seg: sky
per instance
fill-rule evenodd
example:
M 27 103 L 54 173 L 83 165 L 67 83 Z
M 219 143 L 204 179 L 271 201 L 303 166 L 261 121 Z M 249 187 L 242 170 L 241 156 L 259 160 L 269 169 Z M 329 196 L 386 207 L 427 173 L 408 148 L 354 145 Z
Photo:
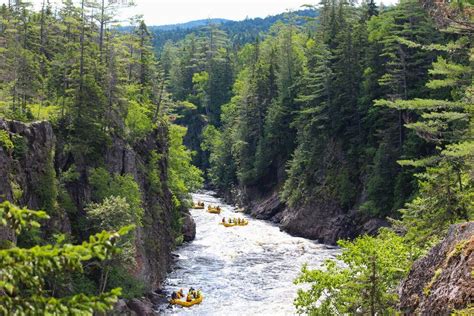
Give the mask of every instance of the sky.
M 143 15 L 145 22 L 149 25 L 160 25 L 180 23 L 201 19 L 214 18 L 224 18 L 232 20 L 242 20 L 246 18 L 264 17 L 281 13 L 287 10 L 297 10 L 304 4 L 315 4 L 320 0 L 134 0 L 136 7 L 123 9 L 120 15 L 124 18 L 139 14 Z M 397 0 L 377 0 L 387 5 L 397 2 Z M 38 5 L 43 0 L 29 0 Z M 8 2 L 8 0 L 0 0 L 0 3 Z M 60 0 L 49 0 L 52 2 L 56 2 Z

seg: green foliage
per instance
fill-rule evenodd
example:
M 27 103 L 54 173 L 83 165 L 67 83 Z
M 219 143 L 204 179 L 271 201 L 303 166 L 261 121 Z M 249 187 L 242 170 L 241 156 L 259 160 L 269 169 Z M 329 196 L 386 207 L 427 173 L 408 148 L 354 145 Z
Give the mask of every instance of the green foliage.
M 160 169 L 160 163 L 162 159 L 161 155 L 159 154 L 154 150 L 150 152 L 150 160 L 147 167 L 147 173 L 148 179 L 150 183 L 150 188 L 152 192 L 156 194 L 160 194 L 162 191 L 162 187 Z
M 12 192 L 13 199 L 14 203 L 19 203 L 19 202 L 22 197 L 24 192 L 23 191 L 20 186 L 17 182 L 13 180 L 14 181 L 10 181 L 10 184 Z
M 80 176 L 79 172 L 78 172 L 75 164 L 72 164 L 67 170 L 61 173 L 60 178 L 62 183 L 70 183 L 78 180 Z
M 127 116 L 125 120 L 126 125 L 130 131 L 130 137 L 132 140 L 141 139 L 148 135 L 152 131 L 154 127 L 151 117 L 151 111 L 146 107 L 140 104 L 136 101 L 132 100 L 129 104 Z
M 312 287 L 308 290 L 299 290 L 295 305 L 299 314 L 315 315 L 350 314 L 371 315 L 395 313 L 397 300 L 397 285 L 407 274 L 411 265 L 413 253 L 411 249 L 404 243 L 403 238 L 388 230 L 383 230 L 378 237 L 362 236 L 353 241 L 340 241 L 339 244 L 342 248 L 342 253 L 336 257 L 339 262 L 332 260 L 326 261 L 323 269 L 312 270 L 304 266 L 300 275 L 295 281 L 296 284 L 307 283 Z
M 113 267 L 109 274 L 109 287 L 112 288 L 120 287 L 122 290 L 122 297 L 126 299 L 131 299 L 143 296 L 146 292 L 146 288 L 143 282 L 130 275 L 128 271 L 122 267 Z
M 0 143 L 4 150 L 5 150 L 8 152 L 9 152 L 14 149 L 14 145 L 11 139 L 10 138 L 10 134 L 6 131 L 4 130 L 0 130 Z
M 124 228 L 115 233 L 103 232 L 93 236 L 80 245 L 65 244 L 38 246 L 28 249 L 15 247 L 0 250 L 0 272 L 2 276 L 0 283 L 0 290 L 5 294 L 0 297 L 0 313 L 14 315 L 23 315 L 31 313 L 46 314 L 78 314 L 91 315 L 94 311 L 101 312 L 111 309 L 121 292 L 119 288 L 96 296 L 86 295 L 81 293 L 69 296 L 55 297 L 48 295 L 45 279 L 50 275 L 58 276 L 66 272 L 83 272 L 83 262 L 96 258 L 103 261 L 119 252 L 115 245 L 118 239 L 129 232 L 130 228 Z M 33 227 L 39 227 L 37 220 L 47 218 L 46 213 L 17 208 L 8 202 L 3 202 L 0 206 L 0 218 L 2 227 L 6 225 L 18 232 Z
M 224 135 L 216 128 L 212 125 L 208 125 L 202 132 L 203 140 L 201 144 L 201 149 L 206 152 L 209 152 L 210 169 L 208 171 L 208 177 L 213 185 L 221 189 L 227 189 L 235 184 L 235 166 L 232 159 L 230 146 L 233 145 L 229 142 L 224 141 Z M 223 115 L 227 115 L 227 109 L 224 107 Z
M 17 159 L 19 159 L 25 157 L 25 156 L 28 151 L 28 146 L 26 140 L 22 136 L 17 134 L 13 134 L 12 137 L 12 141 L 14 146 L 13 151 L 13 156 Z
M 130 207 L 130 211 L 134 219 L 134 223 L 141 223 L 144 212 L 142 205 L 142 195 L 139 186 L 130 174 L 122 175 L 117 174 L 111 175 L 105 168 L 97 168 L 92 170 L 91 169 L 89 181 L 93 189 L 93 197 L 95 201 L 102 202 L 107 198 L 112 196 L 124 198 Z
M 50 212 L 57 212 L 58 207 L 57 203 L 58 191 L 58 182 L 56 178 L 56 173 L 54 167 L 53 152 L 49 152 L 48 156 L 41 174 L 40 173 L 37 180 L 34 184 L 34 188 L 35 192 L 38 196 L 40 201 L 40 206 L 42 209 L 46 209 Z
M 168 184 L 170 189 L 176 196 L 181 197 L 200 188 L 203 182 L 202 173 L 199 169 L 191 164 L 192 154 L 183 144 L 183 138 L 186 133 L 186 128 L 172 124 L 169 127 L 169 150 L 168 173 Z
M 123 226 L 137 226 L 141 224 L 140 221 L 141 220 L 127 202 L 125 198 L 118 196 L 112 196 L 105 198 L 101 204 L 93 203 L 89 204 L 86 209 L 87 213 L 87 216 L 92 223 L 94 231 L 104 231 L 102 230 L 112 231 L 116 230 Z M 130 236 L 127 238 L 122 238 L 119 245 L 122 250 L 121 254 L 115 258 L 115 261 L 120 261 L 121 265 L 128 267 L 132 267 L 135 263 L 135 252 L 134 237 Z
M 426 85 L 430 88 L 435 89 L 443 88 L 450 92 L 450 99 L 443 99 L 379 100 L 376 104 L 418 113 L 421 117 L 415 122 L 411 122 L 405 125 L 409 129 L 414 130 L 419 137 L 436 146 L 432 155 L 415 160 L 404 159 L 398 162 L 403 166 L 421 167 L 425 170 L 417 174 L 419 190 L 417 196 L 401 211 L 403 216 L 402 221 L 397 223 L 407 231 L 407 238 L 414 241 L 422 247 L 428 247 L 444 234 L 450 224 L 462 221 L 470 221 L 474 215 L 474 210 L 471 202 L 474 195 L 474 180 L 472 176 L 474 149 L 472 142 L 473 133 L 472 126 L 472 80 L 467 78 L 472 76 L 472 67 L 468 66 L 467 60 L 472 58 L 472 52 L 463 45 L 456 45 L 450 44 L 456 47 L 455 52 L 461 56 L 464 63 L 458 63 L 440 58 L 433 64 L 433 69 L 429 72 L 435 77 Z

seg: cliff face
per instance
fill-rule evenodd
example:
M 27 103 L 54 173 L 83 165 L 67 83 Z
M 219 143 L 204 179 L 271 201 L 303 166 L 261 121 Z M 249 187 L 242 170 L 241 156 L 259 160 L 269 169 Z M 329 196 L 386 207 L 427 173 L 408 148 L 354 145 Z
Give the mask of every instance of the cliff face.
M 172 237 L 171 226 L 172 208 L 171 193 L 166 185 L 162 185 L 160 194 L 151 189 L 152 188 L 145 169 L 150 162 L 150 153 L 155 150 L 162 158 L 159 162 L 160 179 L 162 184 L 167 184 L 167 133 L 166 129 L 157 129 L 143 141 L 132 148 L 122 139 L 114 138 L 110 147 L 106 149 L 105 162 L 106 167 L 110 173 L 122 174 L 131 174 L 139 185 L 142 193 L 144 208 L 143 227 L 136 228 L 137 264 L 135 274 L 153 289 L 159 288 L 159 284 L 166 274 L 171 262 L 170 255 L 174 241 Z
M 298 207 L 290 207 L 281 201 L 278 194 L 279 190 L 275 189 L 263 194 L 259 188 L 245 188 L 236 191 L 232 196 L 233 201 L 243 208 L 250 214 L 258 219 L 269 220 L 280 225 L 281 229 L 293 235 L 315 240 L 328 244 L 334 244 L 340 239 L 351 239 L 363 234 L 375 234 L 380 227 L 389 225 L 385 220 L 383 220 L 369 217 L 355 210 L 346 211 L 333 199 L 316 199 L 312 202 Z
M 45 122 L 27 124 L 2 120 L 0 118 L 0 129 L 8 132 L 15 145 L 14 150 L 8 150 L 0 146 L 0 199 L 13 201 L 21 206 L 26 206 L 32 209 L 43 209 L 50 212 L 51 220 L 43 226 L 48 232 L 61 231 L 83 237 L 70 223 L 83 220 L 85 215 L 84 207 L 91 201 L 91 187 L 88 181 L 88 172 L 91 167 L 79 160 L 65 150 L 60 136 L 56 137 L 50 124 Z M 137 265 L 132 273 L 148 286 L 149 290 L 156 289 L 166 274 L 171 262 L 170 254 L 174 243 L 171 230 L 172 214 L 172 204 L 171 193 L 167 186 L 167 155 L 168 149 L 166 128 L 160 128 L 132 148 L 125 140 L 114 136 L 104 152 L 103 162 L 110 173 L 131 174 L 141 189 L 144 211 L 143 226 L 136 229 L 136 259 Z M 57 176 L 68 169 L 73 163 L 79 174 L 79 178 L 64 185 L 65 191 L 72 201 L 74 212 L 58 208 L 51 212 L 56 201 L 59 181 Z M 155 151 L 161 159 L 157 162 L 161 186 L 160 190 L 152 189 L 147 172 L 147 167 L 151 162 L 151 151 Z M 12 233 L 0 228 L 0 238 L 15 241 Z M 188 229 L 193 229 L 194 221 L 187 221 Z
M 53 160 L 55 139 L 51 125 L 45 122 L 32 123 L 27 125 L 19 122 L 0 120 L 0 130 L 6 131 L 14 145 L 14 149 L 7 149 L 4 145 L 0 146 L 0 201 L 6 200 L 13 201 L 19 205 L 26 206 L 32 209 L 41 209 L 47 202 L 46 182 L 50 180 L 54 181 L 55 173 L 54 175 Z M 70 228 L 67 218 L 59 219 L 59 214 L 53 214 L 52 220 L 61 231 L 66 231 Z M 14 235 L 8 230 L 0 227 L 0 240 L 8 240 L 16 242 Z
M 474 303 L 474 221 L 451 226 L 447 236 L 444 240 L 430 250 L 429 254 L 415 262 L 406 280 L 401 284 L 400 293 L 400 310 L 407 314 L 438 315 L 449 315 L 455 310 L 461 310 L 471 307 L 470 313 L 474 312 L 472 304 Z

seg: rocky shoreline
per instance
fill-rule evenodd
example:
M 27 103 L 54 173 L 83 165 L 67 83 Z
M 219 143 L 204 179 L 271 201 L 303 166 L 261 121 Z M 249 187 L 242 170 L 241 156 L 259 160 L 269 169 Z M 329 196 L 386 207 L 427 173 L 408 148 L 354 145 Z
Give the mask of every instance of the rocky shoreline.
M 235 189 L 228 193 L 224 194 L 225 199 L 230 202 L 234 203 L 240 207 L 248 214 L 258 219 L 270 221 L 279 225 L 282 230 L 287 232 L 292 235 L 318 241 L 322 243 L 333 245 L 340 239 L 352 239 L 360 235 L 367 234 L 373 235 L 377 233 L 378 229 L 389 225 L 387 221 L 382 219 L 369 217 L 356 210 L 345 211 L 334 200 L 328 199 L 315 200 L 313 203 L 297 207 L 290 207 L 281 201 L 277 189 L 263 194 L 256 189 L 243 188 Z

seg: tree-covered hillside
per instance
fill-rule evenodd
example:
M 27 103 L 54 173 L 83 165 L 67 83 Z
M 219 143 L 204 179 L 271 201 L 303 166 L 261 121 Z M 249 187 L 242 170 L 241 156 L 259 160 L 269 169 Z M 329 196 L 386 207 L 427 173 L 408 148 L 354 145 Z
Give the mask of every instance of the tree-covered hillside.
M 153 35 L 153 44 L 157 52 L 161 52 L 164 46 L 167 42 L 175 43 L 184 39 L 187 35 L 192 34 L 205 33 L 207 28 L 212 25 L 217 26 L 222 30 L 226 32 L 234 47 L 238 48 L 248 43 L 253 41 L 258 37 L 262 36 L 269 30 L 271 26 L 278 22 L 285 23 L 292 19 L 296 16 L 301 17 L 297 22 L 299 25 L 305 23 L 305 17 L 315 17 L 318 11 L 312 10 L 300 10 L 294 12 L 284 13 L 264 18 L 260 18 L 246 19 L 242 21 L 228 21 L 221 19 L 200 20 L 193 22 L 168 26 L 151 26 L 150 29 Z
M 111 26 L 120 4 L 106 1 L 66 1 L 53 5 L 44 0 L 40 11 L 35 11 L 29 1 L 12 1 L 0 7 L 0 184 L 1 200 L 44 212 L 37 213 L 18 209 L 10 204 L 0 204 L 0 262 L 0 314 L 90 314 L 111 308 L 122 288 L 122 298 L 136 297 L 158 287 L 170 266 L 172 249 L 195 236 L 184 235 L 183 222 L 188 215 L 189 193 L 202 185 L 201 172 L 191 164 L 191 152 L 182 145 L 185 127 L 172 124 L 169 117 L 177 105 L 170 99 L 163 72 L 155 56 L 150 32 L 142 19 L 135 22 L 130 33 L 120 33 Z M 136 228 L 125 236 L 123 226 Z
M 239 202 L 253 215 L 278 222 L 282 228 L 293 234 L 332 243 L 366 233 L 377 234 L 379 226 L 392 226 L 395 231 L 384 231 L 378 238 L 362 237 L 353 243 L 341 242 L 344 252 L 339 258 L 347 263 L 347 269 L 328 262 L 325 272 L 304 269 L 299 282 L 312 282 L 312 290 L 300 292 L 296 304 L 299 312 L 317 315 L 356 313 L 376 315 L 396 311 L 396 287 L 408 271 L 413 261 L 444 236 L 451 224 L 473 220 L 473 94 L 473 40 L 472 5 L 467 2 L 444 4 L 403 0 L 391 8 L 378 8 L 372 0 L 358 5 L 346 1 L 328 0 L 317 5 L 318 16 L 300 25 L 296 16 L 283 23 L 276 23 L 266 33 L 239 47 L 225 28 L 215 25 L 207 27 L 205 32 L 193 32 L 177 43 L 167 43 L 163 49 L 161 60 L 174 99 L 184 104 L 177 121 L 189 127 L 186 143 L 197 153 L 193 161 L 205 171 L 208 182 L 222 194 Z

